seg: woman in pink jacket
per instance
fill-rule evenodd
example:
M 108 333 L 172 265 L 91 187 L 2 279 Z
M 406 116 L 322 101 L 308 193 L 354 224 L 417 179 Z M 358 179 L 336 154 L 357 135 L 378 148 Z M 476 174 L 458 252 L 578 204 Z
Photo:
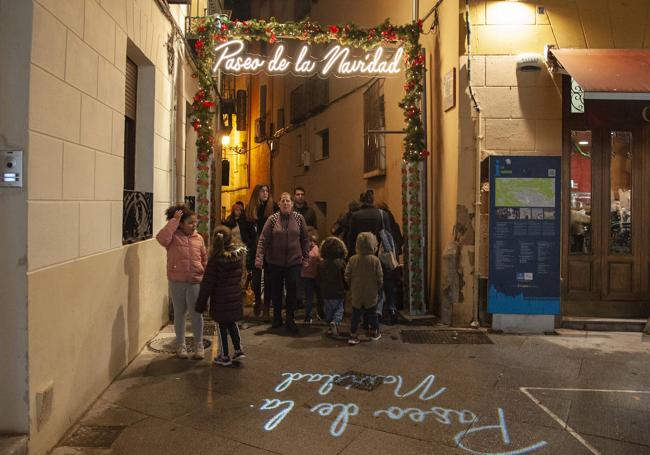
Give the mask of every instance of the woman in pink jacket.
M 194 335 L 195 345 L 194 359 L 204 359 L 203 332 L 203 323 L 202 314 L 195 311 L 195 306 L 199 293 L 200 286 L 207 263 L 207 254 L 203 237 L 195 231 L 197 220 L 195 214 L 182 204 L 169 207 L 166 211 L 167 224 L 160 231 L 155 238 L 167 251 L 167 272 L 174 311 L 174 323 L 177 343 L 176 352 L 179 358 L 189 358 L 185 342 L 185 327 L 186 313 L 190 311 L 192 330 Z

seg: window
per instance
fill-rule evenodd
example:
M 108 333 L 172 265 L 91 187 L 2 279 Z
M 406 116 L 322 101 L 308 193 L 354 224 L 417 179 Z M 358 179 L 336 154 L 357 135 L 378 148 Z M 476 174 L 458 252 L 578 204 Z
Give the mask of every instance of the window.
M 306 118 L 307 111 L 306 110 L 305 90 L 305 86 L 306 85 L 302 84 L 292 91 L 290 95 L 290 120 L 292 124 L 298 123 Z
M 318 76 L 314 76 L 308 80 L 308 95 L 309 113 L 315 113 L 321 111 L 329 104 L 329 79 L 322 79 Z
M 264 118 L 266 114 L 267 100 L 267 86 L 265 85 L 261 85 L 260 88 L 259 109 L 259 116 L 260 118 Z
M 632 185 L 633 177 L 632 156 L 632 148 L 633 142 L 632 133 L 627 131 L 610 131 L 610 138 L 610 203 L 610 224 L 609 253 L 614 254 L 632 254 Z
M 296 136 L 295 148 L 296 158 L 296 165 L 302 167 L 304 162 L 303 149 L 302 143 L 303 143 L 301 133 Z
M 138 49 L 129 42 L 128 46 L 129 56 L 126 60 L 124 132 L 124 169 L 122 243 L 127 244 L 151 238 L 153 229 L 153 160 L 154 138 L 155 68 Z
M 276 123 L 278 129 L 281 129 L 285 127 L 285 113 L 284 108 L 279 108 L 277 111 L 277 119 Z
M 295 20 L 298 21 L 308 16 L 311 12 L 311 0 L 295 0 L 294 6 L 294 10 Z
M 385 133 L 376 133 L 385 129 L 385 115 L 383 85 L 384 81 L 380 79 L 374 82 L 364 93 L 364 177 L 368 178 L 385 174 Z
M 235 98 L 236 83 L 235 76 L 223 73 L 221 75 L 221 81 L 220 90 L 222 98 L 225 99 L 230 100 Z
M 138 72 L 137 65 L 131 60 L 127 58 L 126 70 L 125 97 L 125 108 L 124 149 L 124 190 L 135 190 L 135 158 L 136 136 L 137 93 L 137 84 Z
M 317 133 L 319 138 L 320 159 L 325 159 L 329 158 L 329 129 L 325 129 Z
M 592 213 L 592 135 L 591 131 L 571 131 L 570 198 L 570 217 L 569 248 L 570 254 L 586 254 L 591 253 L 592 243 L 592 223 L 591 219 Z M 533 208 L 533 214 L 539 213 L 535 210 L 542 210 Z

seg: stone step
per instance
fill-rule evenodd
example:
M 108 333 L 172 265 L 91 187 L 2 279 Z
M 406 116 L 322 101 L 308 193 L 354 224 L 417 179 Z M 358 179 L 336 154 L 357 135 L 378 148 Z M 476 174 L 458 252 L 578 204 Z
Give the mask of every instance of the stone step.
M 629 319 L 607 318 L 573 317 L 563 317 L 560 326 L 565 329 L 596 331 L 634 332 L 643 332 L 645 326 L 648 321 L 645 319 Z
M 25 455 L 27 452 L 27 436 L 4 436 L 0 435 L 0 455 Z

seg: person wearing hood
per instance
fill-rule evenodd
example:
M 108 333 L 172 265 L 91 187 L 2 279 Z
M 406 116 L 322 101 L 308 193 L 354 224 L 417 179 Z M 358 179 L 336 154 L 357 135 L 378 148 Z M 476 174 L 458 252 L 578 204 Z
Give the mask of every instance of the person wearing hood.
M 206 309 L 209 301 L 211 318 L 217 323 L 220 343 L 220 353 L 215 359 L 215 363 L 222 366 L 228 366 L 235 360 L 245 357 L 241 343 L 241 336 L 236 322 L 243 318 L 243 308 L 246 253 L 246 246 L 232 242 L 231 230 L 225 226 L 218 226 L 214 232 L 211 251 L 207 266 L 195 305 L 195 310 L 199 313 L 203 313 Z M 229 354 L 228 341 L 228 333 L 234 346 L 234 353 L 232 358 Z
M 383 273 L 380 260 L 375 254 L 377 247 L 377 240 L 374 234 L 370 232 L 360 232 L 356 240 L 356 254 L 351 257 L 345 271 L 345 279 L 350 289 L 351 304 L 353 308 L 350 337 L 348 342 L 351 346 L 360 343 L 356 332 L 362 315 L 364 313 L 370 326 L 370 338 L 377 341 L 381 336 L 379 329 L 377 310 L 377 304 L 382 292 L 383 278 Z
M 294 211 L 298 212 L 304 217 L 308 227 L 312 227 L 317 229 L 317 218 L 316 213 L 313 208 L 309 205 L 305 199 L 305 189 L 302 187 L 296 187 L 294 191 L 293 207 Z

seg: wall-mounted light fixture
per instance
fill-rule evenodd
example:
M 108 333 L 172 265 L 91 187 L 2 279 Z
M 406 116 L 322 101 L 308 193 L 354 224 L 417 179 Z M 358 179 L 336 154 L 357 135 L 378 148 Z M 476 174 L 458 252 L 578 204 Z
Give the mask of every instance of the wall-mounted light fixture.
M 524 72 L 534 72 L 541 71 L 545 66 L 544 59 L 542 55 L 535 53 L 524 53 L 518 55 L 516 61 L 516 67 L 517 71 Z

